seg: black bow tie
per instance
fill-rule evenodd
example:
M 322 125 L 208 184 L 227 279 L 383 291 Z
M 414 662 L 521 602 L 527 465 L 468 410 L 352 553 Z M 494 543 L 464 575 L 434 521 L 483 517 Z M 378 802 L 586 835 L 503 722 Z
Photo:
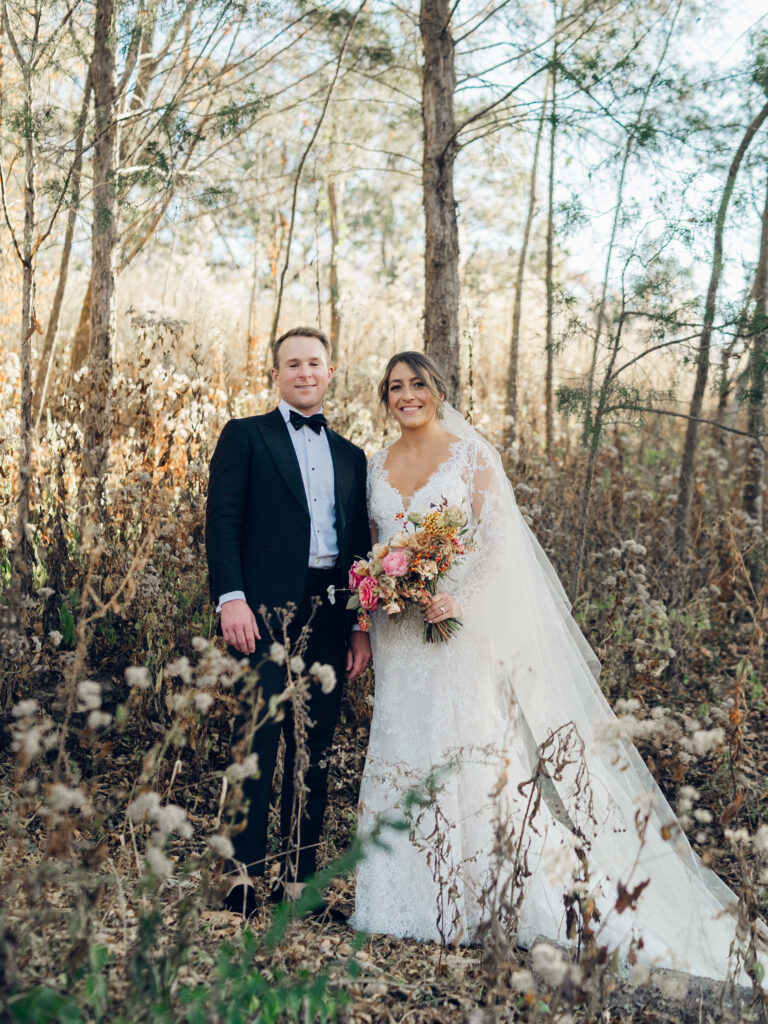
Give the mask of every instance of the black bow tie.
M 294 429 L 298 430 L 305 426 L 307 426 L 317 434 L 319 434 L 322 428 L 327 425 L 327 421 L 325 417 L 322 413 L 316 413 L 309 417 L 305 417 L 293 410 L 290 410 L 289 419 Z

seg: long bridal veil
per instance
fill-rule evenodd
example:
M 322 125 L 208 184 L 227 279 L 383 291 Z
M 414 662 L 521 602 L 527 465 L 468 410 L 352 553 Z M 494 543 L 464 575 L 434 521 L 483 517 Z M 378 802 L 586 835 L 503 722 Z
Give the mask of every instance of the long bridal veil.
M 599 688 L 599 661 L 573 620 L 567 596 L 551 564 L 522 516 L 497 451 L 447 403 L 442 424 L 452 434 L 482 442 L 487 469 L 480 483 L 483 499 L 482 517 L 493 517 L 493 556 L 478 600 L 489 637 L 498 671 L 499 700 L 514 703 L 521 729 L 538 748 L 568 734 L 576 740 L 551 777 L 574 832 L 583 837 L 591 870 L 603 880 L 608 899 L 602 913 L 611 920 L 607 933 L 624 956 L 640 940 L 643 960 L 719 980 L 743 971 L 747 936 L 740 927 L 737 895 L 696 856 L 666 799 Z M 617 907 L 619 890 L 637 893 L 630 906 Z M 762 954 L 767 947 L 762 928 L 758 938 Z

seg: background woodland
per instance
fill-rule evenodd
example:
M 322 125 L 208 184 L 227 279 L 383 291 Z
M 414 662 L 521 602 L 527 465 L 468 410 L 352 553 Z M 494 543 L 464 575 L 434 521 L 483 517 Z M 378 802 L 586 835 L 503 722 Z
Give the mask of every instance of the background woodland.
M 288 325 L 314 323 L 329 333 L 338 370 L 327 411 L 335 427 L 372 453 L 391 437 L 375 405 L 375 382 L 394 351 L 422 347 L 446 370 L 453 402 L 501 449 L 520 505 L 562 577 L 578 620 L 603 663 L 602 686 L 678 812 L 696 850 L 740 892 L 746 920 L 767 912 L 766 661 L 765 415 L 768 350 L 768 23 L 762 10 L 688 0 L 371 0 L 355 5 L 274 0 L 0 0 L 0 831 L 0 993 L 11 1021 L 484 1020 L 697 1019 L 683 992 L 617 988 L 598 955 L 581 970 L 531 974 L 513 947 L 451 950 L 354 936 L 338 927 L 263 917 L 251 931 L 217 915 L 217 862 L 244 766 L 229 763 L 236 667 L 217 647 L 205 570 L 203 523 L 208 460 L 225 421 L 271 408 L 270 343 Z M 355 809 L 374 681 L 348 686 L 338 738 L 324 858 L 340 901 L 350 903 Z M 759 993 L 751 1005 L 712 1001 L 714 1019 L 763 1019 Z M 579 909 L 585 950 L 598 949 L 585 907 Z

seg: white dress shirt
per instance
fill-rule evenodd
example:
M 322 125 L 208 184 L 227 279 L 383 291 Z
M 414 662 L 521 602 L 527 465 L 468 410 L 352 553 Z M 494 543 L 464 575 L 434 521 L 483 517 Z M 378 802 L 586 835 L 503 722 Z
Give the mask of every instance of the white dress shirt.
M 298 461 L 311 521 L 310 545 L 308 567 L 313 568 L 332 568 L 336 563 L 339 554 L 336 524 L 334 468 L 326 430 L 316 433 L 309 427 L 293 428 L 289 418 L 293 407 L 281 399 L 278 407 L 286 424 Z M 245 595 L 241 590 L 220 595 L 217 612 L 223 603 L 236 599 L 245 600 Z M 300 410 L 292 410 L 303 416 Z

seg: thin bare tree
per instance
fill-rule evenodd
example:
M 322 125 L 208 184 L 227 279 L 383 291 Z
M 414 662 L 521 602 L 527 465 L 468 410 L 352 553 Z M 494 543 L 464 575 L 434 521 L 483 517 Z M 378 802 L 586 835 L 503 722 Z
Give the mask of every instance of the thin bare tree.
M 40 328 L 35 309 L 36 267 L 39 250 L 49 236 L 61 207 L 68 179 L 46 227 L 38 222 L 37 199 L 38 125 L 33 86 L 36 77 L 41 74 L 52 57 L 79 1 L 75 1 L 62 11 L 53 26 L 44 22 L 43 0 L 38 0 L 22 15 L 26 20 L 19 23 L 15 32 L 9 15 L 8 5 L 4 0 L 1 11 L 3 30 L 22 80 L 21 130 L 23 157 L 23 224 L 20 237 L 12 222 L 8 206 L 6 174 L 0 162 L 0 195 L 5 221 L 11 236 L 13 248 L 22 268 L 22 296 L 20 338 L 20 427 L 21 443 L 19 452 L 16 538 L 13 561 L 15 599 L 20 613 L 23 606 L 23 596 L 30 588 L 32 579 L 31 548 L 26 532 L 29 521 L 33 439 L 32 336 Z
M 610 235 L 608 241 L 600 297 L 598 305 L 592 347 L 592 354 L 588 378 L 588 400 L 585 407 L 584 424 L 582 439 L 586 443 L 591 430 L 590 421 L 597 363 L 605 323 L 614 254 L 618 239 L 618 234 L 624 209 L 625 190 L 630 162 L 644 123 L 646 110 L 662 70 L 683 4 L 683 0 L 678 0 L 665 34 L 663 45 L 654 69 L 643 88 L 640 105 L 627 131 L 618 178 L 616 198 Z
M 553 391 L 555 346 L 554 337 L 554 282 L 553 277 L 554 255 L 554 188 L 556 172 L 557 98 L 558 55 L 559 19 L 556 1 L 553 5 L 555 23 L 552 54 L 552 62 L 549 80 L 551 94 L 549 108 L 549 162 L 548 173 L 545 289 L 546 295 L 545 355 L 546 359 L 545 374 L 545 449 L 548 457 L 552 457 L 554 434 L 554 396 Z
M 299 188 L 304 167 L 325 118 L 342 66 L 345 51 L 356 22 L 365 5 L 366 0 L 364 0 L 350 19 L 341 45 L 331 81 L 326 92 L 320 114 L 310 138 L 302 153 L 295 173 L 292 192 L 291 207 L 285 253 L 277 290 L 270 336 L 270 348 L 276 338 L 284 291 L 285 279 L 290 263 L 292 243 L 295 225 Z
M 536 133 L 530 175 L 527 212 L 516 270 L 507 381 L 507 390 L 505 411 L 508 423 L 507 434 L 507 443 L 513 443 L 517 435 L 519 359 L 519 351 L 523 289 L 530 237 L 536 208 L 538 166 L 540 147 L 549 101 L 549 77 L 548 79 Z
M 731 161 L 715 221 L 713 253 L 702 326 L 696 360 L 696 374 L 693 392 L 689 408 L 684 447 L 681 462 L 674 522 L 674 542 L 678 553 L 682 554 L 686 546 L 693 479 L 693 469 L 703 402 L 709 372 L 710 352 L 716 309 L 717 297 L 723 266 L 723 245 L 726 217 L 739 169 L 750 144 L 768 117 L 768 103 L 766 103 L 748 126 Z
M 751 325 L 752 334 L 748 366 L 747 423 L 752 439 L 749 450 L 747 466 L 747 475 L 743 495 L 744 509 L 753 520 L 759 533 L 763 534 L 764 520 L 763 494 L 765 455 L 763 444 L 765 432 L 765 386 L 768 355 L 768 185 L 761 220 L 759 257 L 752 294 L 754 302 L 754 314 Z M 758 558 L 754 564 L 760 564 Z
M 33 394 L 33 412 L 35 420 L 35 429 L 38 429 L 44 406 L 52 367 L 54 360 L 55 346 L 63 301 L 67 283 L 76 224 L 80 205 L 82 172 L 85 132 L 91 93 L 91 79 L 89 70 L 76 128 L 75 147 L 72 167 L 69 206 L 68 214 L 56 288 L 37 369 L 35 386 Z
M 340 348 L 341 326 L 341 293 L 338 266 L 339 232 L 339 205 L 336 182 L 335 178 L 330 174 L 327 183 L 327 190 L 329 210 L 329 222 L 331 241 L 329 265 L 330 322 L 331 360 L 334 365 L 338 364 Z

